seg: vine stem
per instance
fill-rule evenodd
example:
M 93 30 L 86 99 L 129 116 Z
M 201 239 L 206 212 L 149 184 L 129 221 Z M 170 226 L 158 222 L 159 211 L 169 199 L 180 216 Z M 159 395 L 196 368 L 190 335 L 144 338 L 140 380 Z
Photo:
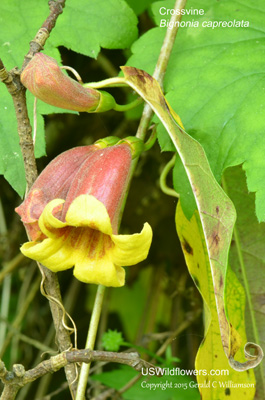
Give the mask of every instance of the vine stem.
M 96 338 L 102 307 L 105 289 L 105 286 L 99 284 L 97 291 L 94 304 L 89 327 L 86 344 L 86 349 L 93 350 Z M 83 400 L 85 397 L 85 392 L 91 363 L 83 363 L 81 367 L 79 380 L 77 388 L 76 396 L 75 400 Z
M 172 29 L 167 29 L 166 35 L 163 43 L 153 76 L 159 83 L 162 86 L 169 59 L 174 43 L 178 29 L 178 25 L 174 22 L 181 20 L 181 12 L 180 15 L 174 14 L 170 20 Z M 92 313 L 90 325 L 87 338 L 86 348 L 93 350 L 97 332 L 100 315 L 101 312 L 105 287 L 100 285 L 98 288 Z M 143 113 L 136 136 L 144 141 L 152 116 L 152 111 L 150 106 L 147 103 L 144 108 Z M 76 400 L 83 400 L 84 398 L 89 372 L 90 364 L 82 364 L 76 395 Z M 183 9 L 186 4 L 186 0 L 176 0 L 175 9 Z M 137 157 L 133 162 L 131 173 L 131 179 L 138 160 Z M 117 78 L 117 83 L 122 83 L 121 78 Z M 113 79 L 111 79 L 109 83 L 113 84 Z M 108 82 L 104 82 L 105 85 Z M 129 183 L 128 188 L 129 190 Z
M 165 75 L 169 60 L 175 40 L 179 28 L 178 23 L 181 19 L 182 16 L 180 12 L 177 16 L 177 14 L 172 15 L 170 22 L 171 29 L 167 29 L 165 37 L 160 53 L 155 69 L 153 76 L 159 83 L 162 88 L 163 84 L 164 76 Z M 174 10 L 181 10 L 185 8 L 187 0 L 176 0 L 174 7 Z
M 32 129 L 29 118 L 26 100 L 25 89 L 20 81 L 20 74 L 35 54 L 44 48 L 45 43 L 56 23 L 57 19 L 62 12 L 65 5 L 65 0 L 49 1 L 49 15 L 45 20 L 35 37 L 30 43 L 30 48 L 24 59 L 22 67 L 20 71 L 16 68 L 8 72 L 0 58 L 0 80 L 5 84 L 7 89 L 12 97 L 17 121 L 17 127 L 20 146 L 23 158 L 27 185 L 27 190 L 29 190 L 38 176 L 36 162 L 34 154 L 34 146 L 32 136 Z M 43 266 L 39 266 L 45 278 L 44 284 L 49 300 L 50 306 L 56 333 L 56 338 L 58 342 L 59 351 L 64 351 L 71 348 L 72 344 L 69 331 L 66 330 L 63 324 L 63 310 L 57 305 L 62 304 L 60 288 L 57 275 Z M 65 371 L 72 398 L 74 398 L 76 387 L 75 382 L 76 370 L 74 364 L 70 364 L 65 367 Z M 15 394 L 14 397 L 5 397 L 9 399 L 15 398 Z M 56 299 L 56 302 L 52 301 L 51 298 Z M 9 393 L 9 388 L 7 388 L 7 393 Z
M 163 82 L 169 60 L 175 40 L 178 30 L 178 26 L 177 21 L 180 21 L 182 16 L 180 12 L 177 16 L 176 12 L 170 19 L 170 26 L 172 26 L 172 29 L 167 29 L 165 37 L 159 56 L 153 75 L 153 77 L 157 80 L 163 90 Z M 144 141 L 153 113 L 151 107 L 147 104 L 145 104 L 141 120 L 138 129 L 136 136 Z M 185 8 L 186 2 L 188 0 L 176 0 L 174 7 L 174 10 L 180 10 Z

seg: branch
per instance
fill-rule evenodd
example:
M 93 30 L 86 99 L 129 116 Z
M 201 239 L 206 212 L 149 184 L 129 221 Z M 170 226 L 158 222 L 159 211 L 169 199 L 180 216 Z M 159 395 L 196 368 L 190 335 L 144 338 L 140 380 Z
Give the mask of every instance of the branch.
M 0 80 L 6 85 L 7 89 L 12 97 L 16 114 L 18 134 L 19 136 L 19 142 L 23 158 L 26 178 L 28 189 L 32 186 L 37 177 L 37 171 L 34 153 L 34 148 L 31 134 L 32 130 L 30 123 L 26 102 L 25 90 L 24 86 L 20 83 L 20 75 L 18 69 L 16 68 L 8 72 L 4 66 L 2 60 L 0 60 L 0 66 L 2 67 L 0 70 Z
M 57 18 L 63 11 L 65 4 L 65 0 L 51 0 L 49 3 L 50 13 L 35 37 L 30 43 L 30 49 L 25 57 L 21 71 L 16 68 L 8 72 L 0 58 L 0 79 L 6 86 L 13 100 L 16 116 L 19 141 L 24 163 L 25 173 L 28 191 L 38 176 L 34 151 L 34 147 L 31 133 L 32 131 L 27 108 L 25 90 L 24 86 L 20 83 L 20 74 L 34 55 L 42 49 L 51 32 L 55 25 Z M 59 304 L 62 304 L 60 289 L 57 275 L 41 265 L 40 268 L 44 279 L 43 286 L 49 300 L 53 319 L 55 327 L 59 350 L 64 351 L 72 347 L 69 331 L 65 327 L 63 323 L 63 312 Z M 76 371 L 74 365 L 67 365 L 65 372 L 71 390 L 74 394 L 77 386 L 71 383 L 75 381 Z M 52 298 L 57 301 L 51 301 Z
M 50 0 L 49 2 L 50 14 L 41 27 L 47 29 L 48 32 L 50 33 L 54 27 L 57 19 L 59 15 L 63 12 L 63 8 L 65 7 L 65 1 L 67 0 Z
M 37 33 L 35 37 L 30 43 L 30 49 L 26 56 L 25 56 L 21 71 L 22 72 L 23 70 L 35 54 L 42 50 L 52 30 L 55 26 L 57 19 L 62 12 L 65 5 L 65 0 L 50 0 L 49 3 L 50 13 L 49 15 L 42 25 L 42 26 Z
M 19 389 L 41 377 L 48 373 L 53 373 L 70 364 L 77 363 L 77 362 L 90 363 L 94 361 L 102 361 L 120 363 L 131 367 L 140 372 L 144 368 L 148 368 L 153 367 L 153 365 L 141 359 L 137 352 L 127 353 L 126 352 L 122 353 L 99 351 L 95 351 L 85 349 L 81 350 L 76 350 L 64 352 L 52 357 L 48 360 L 46 360 L 38 364 L 35 368 L 25 371 L 24 366 L 20 364 L 13 365 L 12 371 L 8 371 L 2 361 L 0 361 L 0 378 L 5 386 L 4 390 L 1 396 L 1 400 L 14 400 Z
M 44 279 L 43 282 L 43 287 L 46 294 L 44 294 L 47 298 L 49 302 L 55 330 L 56 334 L 56 339 L 59 351 L 63 352 L 72 348 L 72 343 L 70 337 L 71 332 L 67 328 L 64 322 L 64 318 L 65 310 L 62 304 L 62 300 L 58 278 L 56 273 L 54 273 L 45 267 L 38 263 L 38 265 L 42 273 Z M 70 364 L 65 366 L 65 373 L 68 384 L 73 398 L 75 398 L 77 383 L 76 376 L 77 372 L 76 368 L 74 364 Z

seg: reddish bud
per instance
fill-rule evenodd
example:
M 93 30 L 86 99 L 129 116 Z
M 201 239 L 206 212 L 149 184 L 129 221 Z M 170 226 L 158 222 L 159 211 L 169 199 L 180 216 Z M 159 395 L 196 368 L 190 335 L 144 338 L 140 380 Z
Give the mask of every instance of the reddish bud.
M 111 95 L 105 92 L 100 92 L 91 88 L 84 88 L 81 84 L 64 74 L 55 59 L 41 53 L 37 53 L 32 59 L 23 71 L 21 75 L 21 81 L 26 88 L 35 96 L 44 102 L 54 106 L 75 111 L 83 112 L 97 112 L 106 111 L 112 108 L 115 102 Z

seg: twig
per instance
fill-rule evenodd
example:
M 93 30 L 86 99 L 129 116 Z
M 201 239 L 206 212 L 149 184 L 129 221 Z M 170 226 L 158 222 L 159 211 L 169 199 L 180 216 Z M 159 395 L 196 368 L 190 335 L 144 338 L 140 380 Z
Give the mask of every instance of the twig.
M 18 328 L 13 326 L 5 319 L 1 318 L 0 321 L 5 323 L 5 324 L 9 330 L 14 334 L 12 335 L 16 337 L 20 340 L 24 342 L 29 344 L 42 352 L 56 353 L 56 351 L 52 348 L 37 340 L 33 339 L 30 337 L 21 333 L 20 332 Z
M 180 21 L 181 17 L 181 12 L 178 16 L 177 13 L 171 16 L 170 22 L 170 26 L 174 27 L 171 29 L 167 29 L 165 37 L 159 56 L 153 75 L 153 76 L 159 83 L 163 89 L 163 82 L 170 56 L 174 43 L 178 30 L 178 24 L 175 24 L 176 21 Z M 138 129 L 136 136 L 141 139 L 145 138 L 147 130 L 151 120 L 152 115 L 152 111 L 151 107 L 147 104 L 145 104 L 141 120 Z M 176 0 L 174 10 L 180 10 L 185 8 L 186 2 L 188 0 Z
M 13 365 L 13 369 L 12 372 L 6 370 L 4 363 L 0 360 L 0 378 L 5 385 L 5 388 L 0 399 L 3 400 L 14 400 L 18 390 L 27 384 L 34 381 L 48 373 L 53 373 L 69 364 L 74 363 L 81 362 L 89 364 L 94 361 L 102 361 L 113 362 L 127 365 L 140 372 L 144 368 L 149 368 L 153 365 L 141 359 L 138 353 L 135 352 L 131 353 L 120 353 L 100 351 L 95 351 L 84 349 L 82 350 L 75 350 L 61 353 L 46 360 L 40 363 L 33 369 L 25 371 L 23 365 L 17 364 Z
M 30 123 L 26 104 L 25 89 L 20 81 L 20 74 L 34 55 L 42 49 L 50 33 L 54 27 L 58 17 L 63 11 L 66 0 L 52 0 L 49 2 L 50 14 L 43 24 L 41 28 L 38 32 L 35 37 L 30 43 L 30 49 L 26 56 L 25 56 L 22 68 L 20 72 L 15 68 L 9 72 L 6 69 L 1 59 L 0 60 L 0 79 L 6 86 L 13 99 L 18 125 L 18 132 L 20 140 L 20 144 L 24 162 L 27 184 L 29 189 L 37 178 L 37 171 L 34 153 L 34 149 L 31 134 L 32 129 Z
M 44 289 L 47 294 L 47 298 L 49 302 L 53 320 L 56 333 L 56 339 L 60 352 L 68 350 L 72 347 L 72 343 L 70 338 L 70 334 L 69 330 L 65 327 L 64 320 L 64 316 L 61 293 L 58 279 L 56 274 L 51 271 L 43 266 L 38 264 L 43 273 L 43 275 L 45 278 L 43 282 Z M 76 369 L 73 364 L 65 365 L 65 372 L 66 376 L 73 399 L 74 399 L 77 385 L 76 380 Z M 52 300 L 56 298 L 56 301 Z M 58 305 L 61 304 L 61 307 Z
M 68 388 L 67 382 L 63 382 L 60 387 L 55 390 L 54 390 L 46 395 L 41 397 L 36 394 L 36 400 L 51 400 L 52 398 L 52 397 L 56 396 L 64 391 Z M 42 379 L 48 378 L 49 376 L 50 375 L 45 375 Z
M 0 272 L 0 284 L 1 284 L 4 278 L 9 274 L 19 267 L 23 260 L 24 262 L 25 258 L 25 257 L 22 253 L 18 253 L 13 259 L 7 262 L 3 263 L 3 268 Z
M 37 177 L 37 171 L 34 153 L 34 148 L 31 133 L 32 129 L 30 123 L 26 104 L 25 89 L 20 80 L 20 74 L 17 68 L 15 68 L 9 72 L 6 69 L 1 59 L 0 60 L 0 79 L 6 86 L 13 99 L 18 126 L 18 132 L 20 140 L 20 145 L 23 157 L 27 184 L 29 189 L 33 184 Z M 38 32 L 35 37 L 30 43 L 30 49 L 27 55 L 25 56 L 22 68 L 20 72 L 24 69 L 33 56 L 42 49 L 51 31 L 55 25 L 57 18 L 62 12 L 66 0 L 59 0 L 55 1 L 53 0 L 49 2 L 50 14 L 43 24 L 41 28 Z
M 54 27 L 57 19 L 59 15 L 63 12 L 63 8 L 65 7 L 65 1 L 67 0 L 50 0 L 49 2 L 50 14 L 41 27 L 48 30 L 47 31 L 50 33 Z
M 35 54 L 43 49 L 44 45 L 56 23 L 57 19 L 62 12 L 65 5 L 65 0 L 50 0 L 49 3 L 50 13 L 49 15 L 42 25 L 42 26 L 37 33 L 35 37 L 30 43 L 30 49 L 26 56 L 25 56 L 21 71 L 24 69 L 31 59 Z
M 24 317 L 39 288 L 40 281 L 39 277 L 38 279 L 36 279 L 34 283 L 32 283 L 30 290 L 24 302 L 22 307 L 13 322 L 12 325 L 13 330 L 9 332 L 1 349 L 0 350 L 0 357 L 2 357 L 13 336 L 14 336 L 14 330 L 18 328 L 23 320 Z
M 174 332 L 172 332 L 170 336 L 169 336 L 158 350 L 156 353 L 157 356 L 161 356 L 166 350 L 173 340 L 175 340 L 178 335 L 189 327 L 201 314 L 201 310 L 198 310 L 198 311 L 193 314 L 192 314 L 191 318 L 184 320 L 178 327 Z
M 5 385 L 1 396 L 1 400 L 11 400 L 15 399 L 17 392 L 19 391 L 19 387 L 15 385 Z
M 6 319 L 8 318 L 10 303 L 12 278 L 10 274 L 6 274 L 4 279 L 2 289 L 1 297 L 0 314 L 1 318 L 0 325 L 0 348 L 2 347 L 6 333 L 6 324 L 2 322 L 2 319 Z M 8 237 L 7 236 L 7 229 L 5 217 L 2 204 L 1 197 L 0 199 L 0 236 Z M 7 248 L 5 251 L 4 257 L 9 255 L 10 252 Z
M 9 73 L 5 68 L 1 59 L 0 62 L 0 79 L 6 86 L 13 100 L 17 120 L 19 140 L 24 163 L 27 186 L 28 190 L 30 189 L 37 177 L 37 171 L 34 153 L 34 147 L 31 133 L 32 129 L 30 123 L 26 102 L 25 89 L 20 80 L 20 74 L 34 55 L 42 49 L 51 32 L 55 25 L 57 18 L 62 12 L 65 5 L 65 0 L 49 1 L 50 13 L 35 37 L 30 43 L 30 49 L 24 60 L 20 73 L 16 67 Z M 58 344 L 60 351 L 68 350 L 72 346 L 69 333 L 62 324 L 62 310 L 55 302 L 50 301 L 51 310 L 54 322 Z M 45 278 L 44 284 L 47 295 L 54 298 L 61 304 L 61 295 L 57 275 L 41 265 L 41 269 Z M 69 385 L 75 380 L 75 367 L 72 365 L 66 367 L 66 375 Z M 74 384 L 71 392 L 75 392 Z
M 162 88 L 163 86 L 163 82 L 166 71 L 171 53 L 175 40 L 178 30 L 179 25 L 175 23 L 181 20 L 182 15 L 176 13 L 171 16 L 170 22 L 170 26 L 174 27 L 171 29 L 167 29 L 165 37 L 159 56 L 155 69 L 153 76 L 159 83 Z M 174 10 L 181 10 L 185 8 L 187 0 L 176 0 L 174 7 Z
M 20 82 L 20 76 L 17 68 L 14 68 L 12 71 L 8 72 L 5 68 L 2 61 L 0 59 L 0 66 L 2 67 L 0 70 L 0 80 L 6 85 L 7 89 L 11 95 L 14 105 L 16 116 L 17 122 L 17 126 L 19 138 L 19 142 L 23 158 L 26 178 L 28 189 L 32 186 L 34 182 L 37 177 L 37 171 L 34 153 L 34 150 L 31 133 L 32 129 L 31 128 L 26 102 L 25 89 Z
M 187 320 L 184 321 L 170 336 L 163 344 L 158 350 L 156 353 L 157 356 L 161 356 L 166 350 L 169 345 L 176 337 L 178 335 L 183 331 L 188 328 L 201 313 L 201 310 L 194 314 L 194 315 L 191 319 Z M 143 375 L 139 374 L 134 377 L 128 382 L 120 389 L 116 393 L 121 394 L 123 393 L 129 389 L 137 382 L 141 379 L 142 376 Z M 154 358 L 149 362 L 151 363 L 155 362 L 155 358 Z M 102 396 L 102 398 L 99 399 L 102 400 L 103 400 L 107 398 Z M 98 399 L 100 398 L 96 399 L 96 400 L 100 400 Z

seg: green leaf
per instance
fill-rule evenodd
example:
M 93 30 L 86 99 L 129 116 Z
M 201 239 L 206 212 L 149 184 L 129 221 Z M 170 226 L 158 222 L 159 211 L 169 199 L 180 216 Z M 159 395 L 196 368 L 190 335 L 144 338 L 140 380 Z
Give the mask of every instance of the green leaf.
M 26 185 L 24 166 L 21 153 L 18 134 L 16 133 L 17 129 L 16 117 L 13 102 L 11 97 L 4 86 L 5 85 L 0 85 L 1 89 L 5 91 L 3 95 L 1 90 L 0 93 L 0 167 L 0 172 L 10 184 L 18 193 L 22 197 L 24 193 Z
M 111 0 L 107 2 L 103 0 L 78 1 L 68 0 L 62 15 L 59 16 L 54 29 L 45 46 L 45 53 L 60 62 L 60 55 L 57 46 L 64 46 L 73 50 L 95 58 L 102 47 L 111 49 L 129 47 L 137 36 L 137 18 L 133 12 L 124 0 Z M 37 1 L 29 0 L 22 2 L 14 0 L 2 0 L 0 6 L 0 15 L 1 31 L 0 35 L 1 57 L 6 68 L 10 69 L 16 66 L 21 67 L 23 60 L 29 49 L 29 43 L 35 36 L 49 14 L 48 2 L 44 0 Z M 0 138 L 1 142 L 0 157 L 0 171 L 22 198 L 24 194 L 26 185 L 22 156 L 19 146 L 15 113 L 11 97 L 2 83 L 0 89 Z M 63 110 L 38 102 L 37 108 L 38 114 L 37 139 L 35 149 L 35 157 L 45 156 L 44 120 L 40 115 L 70 111 Z M 33 117 L 33 99 L 31 94 L 27 94 L 29 115 L 32 123 Z
M 109 312 L 114 313 L 118 313 L 119 317 L 123 322 L 123 327 L 124 337 L 129 341 L 134 341 L 135 336 L 139 325 L 139 321 L 141 317 L 142 311 L 142 305 L 145 303 L 147 295 L 147 282 L 149 282 L 151 271 L 151 269 L 141 270 L 140 278 L 131 286 L 126 285 L 118 291 L 114 290 L 111 291 L 111 295 L 109 303 Z M 121 307 L 121 304 L 125 304 L 127 307 Z M 130 315 L 130 318 L 127 316 Z
M 239 166 L 235 168 L 230 168 L 225 172 L 223 181 L 225 189 L 233 201 L 237 210 L 238 216 L 234 232 L 234 240 L 230 252 L 230 263 L 245 289 L 246 295 L 246 312 L 245 314 L 248 340 L 259 343 L 265 349 L 264 285 L 265 279 L 265 248 L 264 244 L 265 230 L 265 224 L 257 222 L 255 215 L 255 202 L 254 195 L 249 193 L 246 186 L 245 174 Z M 257 392 L 256 399 L 263 400 L 265 397 L 265 366 L 263 362 L 255 371 L 257 382 Z
M 265 221 L 265 159 L 263 155 L 265 146 L 265 71 L 264 67 L 265 49 L 265 27 L 264 22 L 265 4 L 263 0 L 243 0 L 239 3 L 235 0 L 225 0 L 217 2 L 210 0 L 199 1 L 189 0 L 187 10 L 202 8 L 204 12 L 203 16 L 185 15 L 181 21 L 198 21 L 199 27 L 180 27 L 165 77 L 164 86 L 168 101 L 180 116 L 187 131 L 203 145 L 215 176 L 219 182 L 225 168 L 242 163 L 246 172 L 249 191 L 256 192 L 256 213 L 260 221 Z M 133 56 L 128 60 L 128 65 L 143 69 L 152 74 L 155 66 L 165 34 L 165 28 L 159 27 L 149 31 L 138 40 L 132 47 Z M 235 21 L 249 21 L 249 27 L 220 27 L 213 29 L 201 25 L 210 21 Z M 162 5 L 170 9 L 174 7 L 174 1 L 155 3 L 152 7 L 157 23 L 165 17 L 158 13 Z M 166 139 L 166 132 L 159 126 L 158 132 L 162 150 L 173 150 L 172 143 Z M 181 187 L 175 189 L 182 195 Z M 194 210 L 190 209 L 190 216 Z
M 55 27 L 45 45 L 45 52 L 50 56 L 59 60 L 59 53 L 56 47 L 63 46 L 91 57 L 96 58 L 102 46 L 109 49 L 128 48 L 137 37 L 137 19 L 134 13 L 124 0 L 110 0 L 106 2 L 103 0 L 81 0 L 77 2 L 74 0 L 68 0 L 62 14 L 58 18 Z M 9 69 L 17 65 L 21 66 L 25 55 L 29 49 L 29 42 L 33 39 L 45 20 L 49 14 L 48 4 L 46 0 L 40 0 L 36 3 L 34 0 L 30 0 L 20 3 L 15 0 L 2 0 L 0 6 L 0 20 L 1 24 L 0 43 L 2 48 L 1 57 L 7 69 Z M 16 24 L 12 23 L 16 17 Z
M 137 37 L 137 19 L 134 13 L 124 0 L 90 0 L 79 0 L 78 2 L 74 0 L 68 0 L 62 16 L 59 17 L 49 42 L 56 47 L 62 45 L 75 51 L 91 57 L 96 58 L 100 50 L 100 47 L 111 49 L 121 49 L 128 48 Z
M 123 393 L 123 398 L 127 400 L 199 400 L 200 396 L 196 387 L 196 382 L 192 381 L 186 376 L 172 375 L 156 376 L 144 376 L 138 381 L 128 390 Z M 140 373 L 127 366 L 122 366 L 122 367 L 113 371 L 95 375 L 91 377 L 91 378 L 117 390 L 121 389 L 123 386 Z M 174 372 L 175 368 L 169 369 Z
M 207 371 L 205 375 L 202 374 L 197 376 L 197 380 L 202 386 L 200 390 L 203 400 L 221 400 L 226 399 L 235 400 L 239 399 L 251 400 L 254 398 L 255 390 L 255 379 L 253 370 L 247 371 L 236 371 L 230 367 L 226 356 L 223 350 L 221 338 L 213 284 L 211 274 L 211 269 L 198 212 L 197 210 L 189 222 L 185 216 L 179 202 L 177 207 L 176 216 L 176 225 L 178 234 L 183 250 L 186 262 L 189 272 L 202 296 L 204 301 L 205 331 L 205 336 L 201 344 L 196 357 L 195 368 L 200 371 Z M 233 272 L 228 268 L 225 293 L 225 301 L 227 308 L 230 323 L 235 326 L 241 338 L 243 343 L 247 342 L 245 330 L 244 312 L 245 306 L 245 295 L 242 287 Z M 239 360 L 244 360 L 244 349 L 241 347 L 238 353 Z M 245 387 L 230 387 L 231 382 L 237 384 L 250 385 Z M 216 375 L 211 375 L 211 371 L 216 371 Z M 224 371 L 229 372 L 225 374 Z
M 219 322 L 223 347 L 230 364 L 233 368 L 239 370 L 252 368 L 260 362 L 260 359 L 256 359 L 257 363 L 249 361 L 242 364 L 235 362 L 234 357 L 240 347 L 238 334 L 234 328 L 228 322 L 223 296 L 224 294 L 224 287 L 227 265 L 228 252 L 230 245 L 233 228 L 235 222 L 236 216 L 235 210 L 233 204 L 216 181 L 212 173 L 204 151 L 201 145 L 194 139 L 187 134 L 176 122 L 182 123 L 166 101 L 158 84 L 152 77 L 145 72 L 131 67 L 122 67 L 125 77 L 125 82 L 130 86 L 149 104 L 166 129 L 180 157 L 188 177 L 196 202 L 202 226 L 202 230 L 207 249 L 211 270 L 218 313 Z M 257 350 L 262 353 L 258 345 L 255 345 Z
M 181 160 L 177 155 L 175 165 L 173 169 L 173 185 L 175 189 L 180 195 L 182 204 L 182 208 L 187 218 L 190 219 L 194 213 L 194 211 L 196 208 L 196 203 L 193 195 L 192 194 L 192 189 L 189 181 L 184 167 Z
M 47 2 L 43 0 L 38 2 L 29 1 L 21 3 L 12 0 L 10 1 L 2 1 L 0 5 L 0 12 L 1 34 L 0 32 L 1 57 L 6 68 L 10 69 L 16 66 L 21 66 L 25 55 L 29 49 L 29 43 L 34 37 L 48 14 L 48 9 Z M 1 111 L 0 118 L 0 139 L 1 143 L 0 154 L 0 171 L 18 194 L 22 197 L 25 191 L 26 185 L 24 166 L 18 138 L 16 117 L 12 99 L 4 84 L 0 83 L 0 107 Z M 40 157 L 45 154 L 44 133 L 44 124 L 43 119 L 39 115 L 38 120 L 38 132 L 36 146 L 36 156 Z M 59 59 L 59 52 L 47 43 L 46 49 L 53 58 Z M 33 100 L 29 106 L 29 115 L 33 116 Z M 14 15 L 16 22 L 14 25 Z
M 139 15 L 145 11 L 151 4 L 155 2 L 155 0 L 126 0 L 126 1 L 128 4 L 134 11 L 136 15 Z
M 105 350 L 110 351 L 119 351 L 120 346 L 123 344 L 124 340 L 122 336 L 122 333 L 115 330 L 114 331 L 109 329 L 109 330 L 102 335 L 102 344 Z
M 152 280 L 153 268 L 147 268 L 141 269 L 138 278 L 133 285 L 126 285 L 118 290 L 111 290 L 111 294 L 109 304 L 109 311 L 112 313 L 117 313 L 119 317 L 123 322 L 123 331 L 126 341 L 134 342 L 136 336 L 139 328 L 139 322 L 142 317 L 142 308 L 147 298 L 151 278 Z M 156 319 L 157 323 L 166 323 L 170 317 L 170 300 L 163 290 L 157 299 L 158 303 L 158 307 L 156 315 Z M 149 311 L 146 317 L 147 323 L 149 319 Z M 168 309 L 168 314 L 164 312 Z M 122 304 L 127 306 L 121 307 Z M 127 318 L 129 314 L 131 318 Z

